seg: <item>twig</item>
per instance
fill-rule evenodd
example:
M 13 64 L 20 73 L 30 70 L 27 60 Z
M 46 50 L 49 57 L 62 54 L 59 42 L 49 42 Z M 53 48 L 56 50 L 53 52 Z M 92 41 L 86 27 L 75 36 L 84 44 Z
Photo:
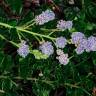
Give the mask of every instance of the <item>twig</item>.
M 27 30 L 26 30 L 21 27 L 15 27 L 5 23 L 1 23 L 0 21 L 0 25 L 8 28 L 16 28 L 18 31 L 30 34 L 34 36 L 35 34 L 37 36 L 46 38 L 51 40 L 55 40 L 55 38 L 53 37 L 48 36 L 41 34 L 37 33 Z

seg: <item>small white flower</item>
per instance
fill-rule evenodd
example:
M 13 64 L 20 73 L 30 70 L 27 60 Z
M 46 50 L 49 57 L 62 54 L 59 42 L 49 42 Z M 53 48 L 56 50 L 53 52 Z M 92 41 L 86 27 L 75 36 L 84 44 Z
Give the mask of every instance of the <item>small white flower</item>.
M 57 50 L 56 51 L 57 55 L 61 55 L 64 54 L 63 50 L 59 49 Z
M 69 62 L 68 54 L 62 54 L 56 57 L 56 59 L 58 59 L 60 63 L 60 64 L 67 65 Z

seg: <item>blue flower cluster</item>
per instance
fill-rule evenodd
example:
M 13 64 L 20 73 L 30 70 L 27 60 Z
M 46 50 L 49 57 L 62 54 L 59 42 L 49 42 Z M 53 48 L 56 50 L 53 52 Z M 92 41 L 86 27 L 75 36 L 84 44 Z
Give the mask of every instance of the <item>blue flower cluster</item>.
M 87 39 L 82 39 L 78 42 L 77 47 L 75 50 L 77 54 L 81 54 L 86 50 L 87 44 Z
M 71 40 L 73 44 L 78 44 L 78 43 L 80 40 L 85 38 L 85 35 L 83 33 L 79 32 L 73 32 L 71 36 Z
M 96 51 L 96 37 L 92 36 L 91 36 L 88 38 L 86 38 L 86 37 L 83 33 L 79 32 L 74 32 L 71 36 L 72 39 L 71 40 L 74 45 L 75 43 L 76 49 L 75 50 L 77 54 L 81 54 L 85 51 L 88 52 L 92 51 Z
M 71 43 L 75 45 L 76 47 L 75 51 L 76 51 L 77 54 L 81 54 L 85 51 L 88 52 L 92 51 L 96 51 L 96 37 L 92 36 L 91 35 L 88 39 L 83 33 L 79 32 L 73 32 L 71 36 Z M 55 41 L 55 44 L 58 50 L 56 51 L 58 56 L 56 58 L 60 63 L 61 64 L 65 65 L 68 64 L 69 61 L 68 54 L 65 54 L 61 49 L 65 48 L 65 47 L 67 44 L 67 39 L 65 37 L 61 36 L 62 37 L 57 37 Z M 44 54 L 49 56 L 53 54 L 54 52 L 54 48 L 52 44 L 52 42 L 46 41 L 47 42 L 43 42 L 39 47 L 40 51 Z M 20 44 L 20 46 L 17 51 L 19 55 L 23 57 L 24 58 L 30 53 L 29 46 L 25 44 L 27 43 L 24 41 L 23 40 Z
M 52 45 L 52 43 L 47 41 L 47 42 L 42 43 L 39 48 L 43 54 L 50 56 L 51 55 L 54 53 L 54 49 Z
M 61 36 L 61 37 L 56 38 L 56 46 L 59 48 L 63 48 L 67 45 L 67 41 L 65 37 Z
M 54 49 L 52 45 L 52 43 L 47 41 L 47 42 L 42 43 L 39 48 L 43 54 L 50 56 L 51 55 L 54 53 Z M 68 56 L 68 54 L 64 54 L 64 52 L 60 49 L 57 50 L 57 55 L 59 55 L 55 58 L 58 60 L 59 60 L 60 64 L 66 65 L 66 63 L 67 65 L 69 61 Z M 66 38 L 61 36 L 61 37 L 56 38 L 56 40 L 55 44 L 57 47 L 58 48 L 65 48 L 66 44 L 67 46 L 67 42 Z
M 87 45 L 86 50 L 88 52 L 92 51 L 96 51 L 96 37 L 92 36 L 90 36 L 87 41 Z
M 39 15 L 35 17 L 35 20 L 36 24 L 40 25 L 44 25 L 43 24 L 55 19 L 55 15 L 53 11 L 46 9 L 48 10 L 44 11 Z
M 30 46 L 26 45 L 26 41 L 21 41 L 19 49 L 18 48 L 17 52 L 20 56 L 24 58 L 30 53 L 29 47 Z
M 85 51 L 88 52 L 92 51 L 96 51 L 96 37 L 92 36 L 91 35 L 88 39 L 83 33 L 79 32 L 73 32 L 71 35 L 71 44 L 74 44 L 76 48 L 75 50 L 77 54 L 81 54 Z M 68 41 L 65 37 L 61 36 L 62 37 L 58 37 L 56 38 L 54 43 L 55 43 L 57 49 L 56 54 L 57 52 L 57 56 L 56 58 L 60 63 L 61 64 L 65 65 L 68 64 L 69 61 L 68 54 L 65 54 L 62 49 L 65 48 L 66 44 L 67 46 Z M 36 16 L 35 20 L 36 24 L 40 25 L 44 25 L 43 24 L 55 19 L 55 15 L 53 11 L 49 10 L 45 10 L 47 11 L 42 12 L 40 15 Z M 42 53 L 48 56 L 52 55 L 54 52 L 54 48 L 52 44 L 52 42 L 46 41 L 47 42 L 42 42 L 44 43 L 40 44 L 39 49 Z M 66 30 L 66 29 L 70 30 L 72 28 L 73 24 L 73 22 L 71 21 L 59 20 L 57 24 L 57 29 L 61 30 L 62 31 Z M 17 51 L 19 55 L 25 58 L 29 53 L 30 52 L 28 44 L 27 46 L 25 41 L 22 41 L 20 44 L 20 46 L 18 50 Z
M 71 29 L 73 25 L 72 21 L 67 21 L 61 20 L 59 21 L 58 21 L 57 25 L 57 29 L 61 30 L 62 31 L 66 30 L 66 29 L 70 30 Z
M 62 51 L 64 50 L 58 49 L 57 51 L 57 55 L 59 55 L 55 58 L 61 63 L 59 64 L 67 65 L 69 62 L 68 54 L 66 54 Z
M 85 49 L 86 51 L 87 40 L 84 34 L 80 32 L 73 32 L 71 36 L 71 40 L 72 44 L 75 44 L 76 48 L 75 50 L 77 54 L 80 54 L 84 52 Z

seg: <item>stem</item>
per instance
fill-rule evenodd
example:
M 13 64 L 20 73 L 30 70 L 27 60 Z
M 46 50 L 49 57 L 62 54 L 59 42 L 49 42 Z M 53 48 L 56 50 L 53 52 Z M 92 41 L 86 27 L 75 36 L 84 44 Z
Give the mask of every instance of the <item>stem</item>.
M 49 33 L 48 37 L 49 36 L 50 36 L 55 32 L 51 31 L 53 32 Z
M 8 42 L 17 47 L 18 47 L 20 46 L 16 43 L 12 41 L 8 41 L 4 36 L 0 34 L 0 38 Z
M 75 56 L 74 55 L 70 57 L 68 58 L 71 59 Z
M 31 23 L 33 24 L 29 24 L 29 25 L 24 27 L 24 29 L 27 29 L 35 24 L 35 22 Z
M 8 28 L 12 28 L 14 27 L 10 25 L 5 23 L 0 22 L 0 25 Z
M 75 85 L 72 84 L 66 83 L 63 85 L 68 86 L 74 88 L 80 88 L 78 86 L 74 84 Z
M 26 39 L 25 35 L 23 35 L 20 31 L 19 35 L 20 34 L 22 38 L 24 38 L 27 42 L 27 37 Z
M 55 40 L 55 38 L 41 34 L 36 33 L 28 30 L 26 30 L 21 27 L 15 27 L 18 31 L 27 33 L 32 35 L 36 35 L 37 36 L 46 38 L 51 40 Z M 12 26 L 4 23 L 0 23 L 0 25 L 8 28 L 15 28 Z
M 89 96 L 92 96 L 88 91 L 81 87 L 74 84 L 75 85 L 72 84 L 66 83 L 63 85 L 68 86 L 72 88 L 75 88 L 80 89 L 84 92 Z
M 75 85 L 68 83 L 64 83 L 65 86 L 70 86 L 68 87 L 80 89 L 87 94 L 89 95 L 87 96 L 92 96 L 90 93 L 83 88 L 74 84 Z M 54 81 L 42 80 L 36 79 L 38 78 L 33 78 L 27 77 L 26 80 L 31 81 L 42 81 L 44 83 L 48 84 L 52 86 L 52 83 L 56 82 Z M 12 77 L 13 79 L 20 80 L 25 79 L 23 78 L 18 76 L 16 77 Z M 10 77 L 7 76 L 0 76 L 0 79 L 6 79 Z M 3 92 L 5 91 L 0 90 L 0 92 L 4 93 Z
M 50 32 L 48 31 L 57 32 L 62 30 L 56 29 L 52 29 L 40 28 L 42 31 L 46 31 Z
M 20 41 L 22 41 L 20 33 L 19 33 L 17 29 L 17 34 L 19 38 Z
M 26 27 L 27 26 L 34 21 L 34 19 L 30 21 L 29 21 L 22 26 L 22 27 Z
M 16 27 L 16 29 L 22 32 L 29 33 L 27 34 L 35 35 L 40 37 L 44 37 L 52 40 L 55 40 L 55 38 L 41 34 L 35 33 L 31 31 L 26 30 L 19 27 Z
M 54 83 L 55 81 L 41 80 L 40 80 L 36 78 L 32 78 L 29 77 L 25 78 L 26 80 L 31 81 L 40 81 L 47 84 L 52 85 L 53 81 Z M 12 77 L 13 79 L 20 80 L 25 79 L 19 76 L 16 77 Z M 9 79 L 7 78 L 12 79 L 7 76 L 0 76 L 0 79 Z

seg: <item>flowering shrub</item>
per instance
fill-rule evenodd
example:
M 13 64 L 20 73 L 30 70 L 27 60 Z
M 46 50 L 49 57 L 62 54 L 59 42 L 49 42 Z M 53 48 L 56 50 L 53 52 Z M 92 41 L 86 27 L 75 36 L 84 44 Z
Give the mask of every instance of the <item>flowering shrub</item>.
M 8 4 L 5 0 L 0 0 L 0 96 L 91 96 L 95 96 L 94 88 L 96 87 L 96 59 L 96 32 L 95 34 L 96 25 L 95 21 L 96 17 L 96 11 L 95 13 L 96 6 L 96 2 L 89 0 L 60 0 L 23 0 L 23 2 L 20 0 L 12 0 L 12 2 L 8 0 Z

